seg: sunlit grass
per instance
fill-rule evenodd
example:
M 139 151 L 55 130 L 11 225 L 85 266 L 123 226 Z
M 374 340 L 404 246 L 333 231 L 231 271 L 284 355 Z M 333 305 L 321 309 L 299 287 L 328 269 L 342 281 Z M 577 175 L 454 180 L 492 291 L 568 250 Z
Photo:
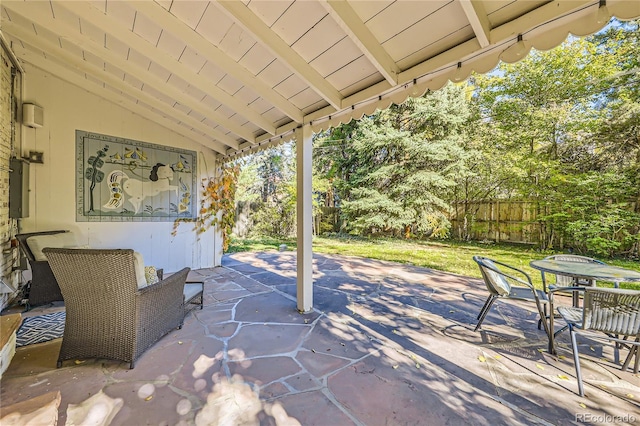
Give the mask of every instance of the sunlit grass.
M 551 251 L 541 251 L 534 246 L 518 244 L 442 241 L 417 241 L 383 238 L 370 239 L 347 237 L 323 237 L 313 238 L 313 250 L 318 253 L 349 255 L 416 265 L 461 275 L 481 278 L 480 272 L 472 257 L 478 255 L 495 259 L 521 269 L 530 275 L 535 285 L 541 286 L 540 272 L 530 267 L 529 262 L 556 253 Z M 282 244 L 287 244 L 289 250 L 296 249 L 296 242 L 292 239 L 281 240 L 265 238 L 249 240 L 232 240 L 229 252 L 276 250 Z M 609 264 L 640 271 L 640 262 L 616 259 L 601 259 Z M 640 283 L 624 283 L 622 287 L 640 289 Z

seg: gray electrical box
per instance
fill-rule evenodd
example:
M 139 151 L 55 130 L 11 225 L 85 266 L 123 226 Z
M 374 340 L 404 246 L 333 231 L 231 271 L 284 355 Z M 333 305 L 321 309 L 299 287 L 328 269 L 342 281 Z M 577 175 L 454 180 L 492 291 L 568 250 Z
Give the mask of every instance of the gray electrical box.
M 12 158 L 10 161 L 9 197 L 9 218 L 22 218 L 29 217 L 29 162 L 25 160 L 17 158 Z

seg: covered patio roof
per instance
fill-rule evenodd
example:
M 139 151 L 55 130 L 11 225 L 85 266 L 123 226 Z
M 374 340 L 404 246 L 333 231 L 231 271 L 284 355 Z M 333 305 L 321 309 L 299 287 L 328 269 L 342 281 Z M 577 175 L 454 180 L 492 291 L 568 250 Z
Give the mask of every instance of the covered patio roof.
M 602 28 L 612 15 L 624 20 L 640 17 L 640 2 L 633 0 L 501 0 L 345 1 L 323 0 L 225 1 L 26 1 L 4 0 L 1 5 L 2 35 L 17 57 L 209 148 L 228 159 L 294 138 L 295 130 L 305 125 L 316 132 L 424 93 L 439 88 L 449 80 L 463 81 L 472 71 L 488 72 L 501 60 L 514 62 L 526 55 L 530 48 L 549 49 L 562 42 L 568 34 L 587 35 Z

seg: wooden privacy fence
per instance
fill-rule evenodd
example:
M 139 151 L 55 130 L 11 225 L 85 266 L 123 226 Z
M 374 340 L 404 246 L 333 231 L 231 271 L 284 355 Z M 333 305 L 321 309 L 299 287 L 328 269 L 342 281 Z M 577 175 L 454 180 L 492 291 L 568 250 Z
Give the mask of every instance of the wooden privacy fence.
M 450 220 L 452 225 L 451 232 L 452 236 L 461 239 L 502 241 L 534 244 L 540 242 L 541 234 L 541 225 L 537 222 L 537 218 L 545 213 L 539 211 L 539 206 L 535 203 L 529 201 L 498 200 L 494 201 L 477 201 L 459 202 L 452 205 L 453 209 Z

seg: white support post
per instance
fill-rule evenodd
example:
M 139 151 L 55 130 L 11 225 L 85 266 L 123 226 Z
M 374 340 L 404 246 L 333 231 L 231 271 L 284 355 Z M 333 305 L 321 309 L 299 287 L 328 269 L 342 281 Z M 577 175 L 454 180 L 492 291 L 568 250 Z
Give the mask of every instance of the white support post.
M 297 186 L 297 307 L 300 312 L 310 312 L 313 306 L 312 249 L 312 133 L 310 125 L 306 124 L 296 130 Z

